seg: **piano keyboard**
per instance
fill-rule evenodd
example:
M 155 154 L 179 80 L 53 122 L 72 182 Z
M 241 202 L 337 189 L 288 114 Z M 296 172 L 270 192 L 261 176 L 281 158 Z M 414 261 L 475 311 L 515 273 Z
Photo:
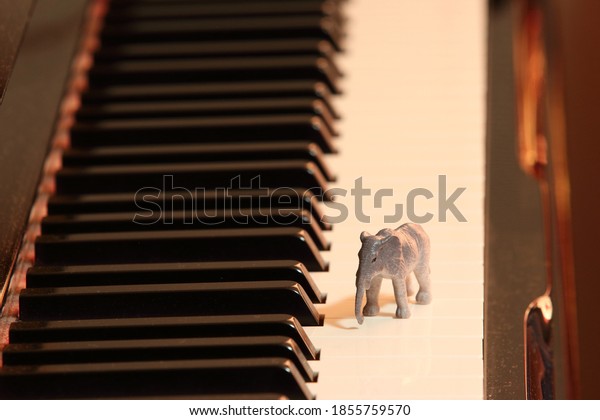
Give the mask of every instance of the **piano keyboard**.
M 483 158 L 483 52 L 484 4 L 429 2 L 423 5 L 394 1 L 379 2 L 326 0 L 256 1 L 121 0 L 111 2 L 99 35 L 100 39 L 62 159 L 35 243 L 35 258 L 22 291 L 14 286 L 3 315 L 18 310 L 19 319 L 11 324 L 0 370 L 0 398 L 241 398 L 342 399 L 481 398 L 483 394 L 482 342 Z M 347 220 L 333 226 L 323 214 L 332 214 L 333 186 L 350 191 L 359 176 L 367 189 L 393 188 L 400 197 L 417 186 L 437 191 L 438 175 L 446 175 L 448 190 L 468 188 L 456 203 L 469 222 L 433 221 L 425 225 L 433 244 L 434 301 L 430 306 L 412 305 L 412 319 L 393 320 L 394 306 L 389 283 L 382 290 L 382 313 L 359 327 L 352 315 L 359 232 L 379 230 L 394 204 L 388 197 L 383 210 L 365 202 L 371 223 L 361 223 L 354 215 L 353 197 L 334 197 L 351 211 Z M 343 115 L 342 140 L 336 140 L 339 115 Z

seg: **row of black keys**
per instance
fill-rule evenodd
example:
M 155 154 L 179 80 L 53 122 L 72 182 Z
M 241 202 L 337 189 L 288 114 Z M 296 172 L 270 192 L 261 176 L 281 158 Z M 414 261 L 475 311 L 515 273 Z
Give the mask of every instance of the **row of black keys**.
M 10 345 L 3 350 L 4 367 L 0 371 L 0 395 L 5 399 L 54 398 L 181 398 L 272 399 L 281 398 L 304 399 L 313 397 L 304 383 L 316 380 L 316 375 L 306 361 L 318 359 L 318 353 L 304 333 L 300 324 L 295 318 L 283 315 L 236 315 L 238 316 L 132 318 L 64 321 L 23 321 L 12 324 L 10 332 Z
M 342 44 L 344 19 L 339 11 L 339 1 L 293 0 L 285 1 L 127 0 L 112 2 L 95 59 L 71 135 L 71 148 L 64 153 L 63 168 L 56 176 L 56 193 L 49 201 L 48 212 L 35 245 L 36 264 L 27 274 L 27 287 L 20 295 L 20 321 L 11 325 L 9 346 L 4 349 L 0 381 L 0 395 L 7 398 L 313 398 L 305 383 L 318 379 L 306 361 L 319 358 L 301 325 L 317 326 L 323 323 L 315 305 L 325 300 L 307 271 L 328 269 L 319 251 L 330 248 L 321 231 L 330 229 L 317 202 L 331 199 L 325 188 L 333 176 L 323 161 L 323 153 L 332 153 L 336 114 L 329 95 L 337 92 L 340 73 L 333 59 Z M 164 189 L 167 180 L 171 188 L 156 196 L 152 191 Z M 146 194 L 134 194 L 142 186 Z

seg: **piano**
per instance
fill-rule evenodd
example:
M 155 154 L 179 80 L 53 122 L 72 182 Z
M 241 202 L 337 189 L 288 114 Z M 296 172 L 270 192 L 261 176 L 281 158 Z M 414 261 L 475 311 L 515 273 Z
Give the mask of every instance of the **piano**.
M 544 232 L 543 196 L 536 181 L 518 166 L 518 98 L 514 93 L 512 36 L 519 22 L 509 1 L 471 2 L 364 0 L 35 0 L 16 2 L 0 0 L 1 55 L 0 60 L 0 191 L 2 198 L 0 236 L 0 399 L 146 398 L 189 399 L 412 399 L 589 398 L 597 393 L 592 358 L 594 314 L 587 301 L 572 302 L 573 292 L 592 297 L 597 286 L 585 278 L 586 262 L 572 263 L 578 282 L 569 282 L 568 270 L 547 276 L 546 261 L 562 261 L 562 242 Z M 384 281 L 381 313 L 359 326 L 354 317 L 355 281 L 360 233 L 421 219 L 432 241 L 433 302 L 429 305 L 411 304 L 412 318 L 396 320 L 392 286 Z M 536 324 L 523 321 L 529 303 L 542 294 L 548 281 L 557 283 L 547 298 L 557 305 L 549 323 L 552 337 L 534 335 Z M 556 1 L 548 10 L 532 0 L 525 11 L 541 10 L 551 23 L 566 2 Z M 567 248 L 586 255 L 585 244 L 597 227 L 594 223 Z M 560 175 L 560 155 L 553 153 L 552 176 Z M 545 253 L 548 242 L 557 248 L 555 260 Z M 572 206 L 579 212 L 591 204 L 584 200 Z M 551 80 L 560 72 L 549 65 Z M 550 34 L 563 34 L 549 23 Z

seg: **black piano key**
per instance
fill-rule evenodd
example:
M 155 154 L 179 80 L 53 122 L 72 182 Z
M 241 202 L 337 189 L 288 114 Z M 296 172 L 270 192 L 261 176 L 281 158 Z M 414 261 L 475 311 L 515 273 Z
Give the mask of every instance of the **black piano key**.
M 105 20 L 109 24 L 125 22 L 135 20 L 184 18 L 197 17 L 238 17 L 261 16 L 336 16 L 339 12 L 334 2 L 319 0 L 310 0 L 287 2 L 260 1 L 256 2 L 250 2 L 246 1 L 230 2 L 226 4 L 206 4 L 200 3 L 174 4 L 170 3 L 146 4 L 132 4 L 128 7 L 122 7 L 110 8 Z
M 174 338 L 229 337 L 244 336 L 263 336 L 276 335 L 288 337 L 296 343 L 308 360 L 317 360 L 320 354 L 315 348 L 298 320 L 292 316 L 281 314 L 263 314 L 261 315 L 203 316 L 145 318 L 94 319 L 84 320 L 30 321 L 19 321 L 11 324 L 9 332 L 9 343 L 41 343 L 50 342 L 145 339 Z
M 317 144 L 303 141 L 289 141 L 291 142 L 255 143 L 194 144 L 167 145 L 98 147 L 82 149 L 66 149 L 62 156 L 63 167 L 140 164 L 240 161 L 267 160 L 304 160 L 314 162 L 329 182 L 335 180 L 324 160 L 323 152 Z
M 298 228 L 306 231 L 320 250 L 327 250 L 331 247 L 322 233 L 321 229 L 308 212 L 293 210 L 242 209 L 238 211 L 229 210 L 206 214 L 202 211 L 189 211 L 169 212 L 169 214 L 150 214 L 146 216 L 133 213 L 120 213 L 47 216 L 42 222 L 42 234 L 61 234 L 111 232 L 132 232 L 141 231 L 184 230 L 231 229 L 286 226 Z
M 220 189 L 201 191 L 193 191 L 189 194 L 183 194 L 179 191 L 169 191 L 158 194 L 144 194 L 143 199 L 143 204 L 151 210 L 160 208 L 170 211 L 177 211 L 187 209 L 204 209 L 208 211 L 237 208 L 273 209 L 300 209 L 309 211 L 318 222 L 322 229 L 332 229 L 318 202 L 322 198 L 314 195 L 319 191 L 288 187 L 275 189 L 248 189 L 240 190 L 230 189 L 226 190 Z M 141 210 L 139 203 L 136 199 L 136 193 L 115 193 L 107 194 L 54 195 L 49 198 L 48 205 L 48 214 L 76 214 L 106 212 L 137 212 Z
M 328 268 L 312 239 L 304 230 L 294 228 L 279 227 L 275 228 L 220 229 L 201 231 L 184 231 L 131 232 L 75 234 L 65 235 L 43 235 L 36 238 L 35 249 L 36 264 L 49 265 L 72 265 L 105 263 L 109 264 L 153 262 L 228 261 L 253 260 L 296 259 L 304 264 L 309 270 L 323 271 Z
M 307 211 L 297 210 L 263 209 L 235 209 L 213 212 L 187 210 L 150 213 L 146 215 L 138 213 L 109 213 L 47 216 L 41 221 L 41 235 L 52 234 L 93 233 L 100 232 L 125 232 L 189 230 L 230 229 L 272 227 L 293 227 L 305 230 L 310 236 L 319 250 L 328 250 L 330 245 L 325 238 L 318 224 Z
M 292 399 L 313 399 L 301 375 L 291 361 L 279 358 L 252 358 L 235 360 L 223 359 L 203 361 L 188 360 L 182 361 L 159 361 L 28 366 L 7 366 L 0 369 L 0 399 L 32 399 L 121 398 L 160 395 L 179 395 L 241 393 L 272 393 L 283 394 Z
M 291 260 L 274 260 L 272 261 L 251 261 L 167 263 L 159 263 L 77 266 L 32 266 L 27 273 L 27 288 L 37 288 L 149 284 L 215 282 L 286 280 L 293 281 L 300 284 L 313 303 L 324 303 L 326 295 L 321 293 L 305 266 L 301 263 Z
M 262 400 L 289 400 L 288 396 L 278 393 L 257 393 L 250 392 L 246 393 L 229 393 L 208 395 L 198 394 L 159 395 L 135 397 L 139 400 Z M 115 397 L 114 399 L 118 400 L 123 398 Z
M 92 121 L 100 121 L 118 119 L 132 119 L 182 117 L 229 116 L 273 115 L 282 114 L 311 114 L 320 117 L 327 125 L 330 131 L 334 133 L 334 120 L 336 116 L 325 102 L 311 97 L 302 98 L 280 98 L 241 100 L 229 100 L 150 102 L 122 103 L 90 105 L 85 105 L 80 108 L 77 114 L 77 120 L 81 122 Z
M 97 64 L 123 60 L 173 59 L 194 58 L 240 57 L 254 57 L 308 55 L 325 57 L 330 60 L 334 60 L 335 48 L 327 41 L 315 38 L 316 39 L 268 40 L 201 42 L 185 42 L 149 44 L 127 44 L 103 47 L 94 53 L 94 60 Z
M 91 87 L 82 94 L 82 103 L 86 104 L 95 103 L 104 103 L 154 101 L 190 100 L 205 100 L 209 99 L 220 100 L 229 99 L 270 98 L 279 98 L 305 96 L 313 96 L 331 104 L 331 91 L 324 83 L 312 80 L 288 80 L 284 81 L 235 82 L 215 83 L 193 83 L 142 85 L 123 85 Z
M 316 376 L 306 359 L 294 341 L 284 336 L 256 336 L 252 337 L 195 338 L 148 339 L 144 340 L 92 341 L 44 343 L 18 343 L 5 346 L 2 353 L 3 366 L 97 363 L 149 361 L 230 359 L 261 357 L 283 358 L 291 361 L 298 370 L 305 381 L 315 382 Z
M 241 282 L 219 283 L 177 284 L 72 287 L 39 289 L 24 289 L 19 296 L 20 319 L 28 321 L 54 320 L 93 319 L 121 317 L 192 316 L 237 315 L 262 314 L 279 314 L 283 313 L 296 317 L 302 325 L 317 326 L 321 324 L 321 319 L 316 309 L 300 285 L 289 281 L 271 281 L 248 283 Z
M 172 19 L 130 22 L 126 25 L 110 25 L 104 28 L 101 34 L 102 45 L 110 45 L 139 42 L 203 41 L 234 40 L 247 39 L 288 39 L 313 37 L 328 40 L 339 52 L 342 48 L 344 34 L 336 20 L 329 17 L 311 16 L 285 16 L 281 17 L 212 18 L 208 19 Z
M 226 3 L 230 4 L 235 3 L 244 3 L 248 4 L 257 3 L 278 3 L 282 0 L 120 0 L 111 4 L 111 8 L 117 9 L 129 8 L 139 4 L 149 6 L 163 4 L 173 5 L 178 4 L 182 5 L 189 4 L 222 4 Z M 338 7 L 349 0 L 322 0 L 333 4 Z M 288 0 L 288 2 L 298 2 L 309 1 L 311 0 Z
M 110 119 L 130 119 L 156 117 L 203 116 L 249 115 L 298 114 L 309 114 L 320 115 L 331 127 L 334 120 L 340 117 L 329 102 L 312 96 L 302 96 L 304 97 L 271 98 L 227 99 L 160 101 L 116 102 L 84 105 L 77 111 L 77 119 L 80 121 Z
M 138 211 L 147 208 L 142 201 L 143 195 L 155 195 L 173 189 L 191 199 L 193 190 L 199 189 L 236 188 L 261 188 L 296 187 L 314 189 L 328 198 L 326 179 L 315 164 L 311 162 L 301 161 L 254 161 L 248 162 L 186 163 L 170 164 L 97 166 L 80 168 L 64 168 L 56 174 L 56 192 L 63 194 L 130 192 L 137 191 L 136 201 L 138 205 Z
M 275 56 L 273 57 L 242 57 L 165 60 L 132 60 L 98 64 L 91 69 L 88 76 L 90 85 L 94 86 L 128 84 L 156 84 L 177 82 L 182 83 L 216 81 L 254 81 L 300 79 L 310 79 L 323 82 L 334 92 L 338 92 L 338 80 L 341 74 L 332 61 L 324 57 L 314 56 Z
M 334 151 L 332 140 L 333 135 L 321 117 L 310 114 L 295 114 L 291 115 L 194 117 L 118 120 L 91 122 L 77 122 L 71 130 L 71 146 L 76 147 L 109 146 L 192 143 L 249 142 L 277 142 L 293 140 L 311 141 L 317 143 L 325 153 Z

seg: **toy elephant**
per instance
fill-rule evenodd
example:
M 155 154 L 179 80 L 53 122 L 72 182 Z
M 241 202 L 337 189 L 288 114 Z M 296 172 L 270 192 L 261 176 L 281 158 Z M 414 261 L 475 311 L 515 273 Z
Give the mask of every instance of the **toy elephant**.
M 424 304 L 430 304 L 432 297 L 431 293 L 429 260 L 430 256 L 430 239 L 421 226 L 410 223 L 406 223 L 394 230 L 390 229 L 382 229 L 375 236 L 363 231 L 360 236 L 362 246 L 359 252 L 359 267 L 357 272 L 356 285 L 355 314 L 359 324 L 363 324 L 363 316 L 376 316 L 379 312 L 378 300 L 382 279 L 387 278 L 392 279 L 397 307 L 396 314 L 397 318 L 410 318 L 407 296 L 407 288 L 410 282 L 409 275 L 413 271 L 419 285 L 419 290 L 416 296 L 417 303 Z M 362 299 L 366 290 L 367 302 L 361 314 Z M 413 295 L 409 290 L 408 295 Z

